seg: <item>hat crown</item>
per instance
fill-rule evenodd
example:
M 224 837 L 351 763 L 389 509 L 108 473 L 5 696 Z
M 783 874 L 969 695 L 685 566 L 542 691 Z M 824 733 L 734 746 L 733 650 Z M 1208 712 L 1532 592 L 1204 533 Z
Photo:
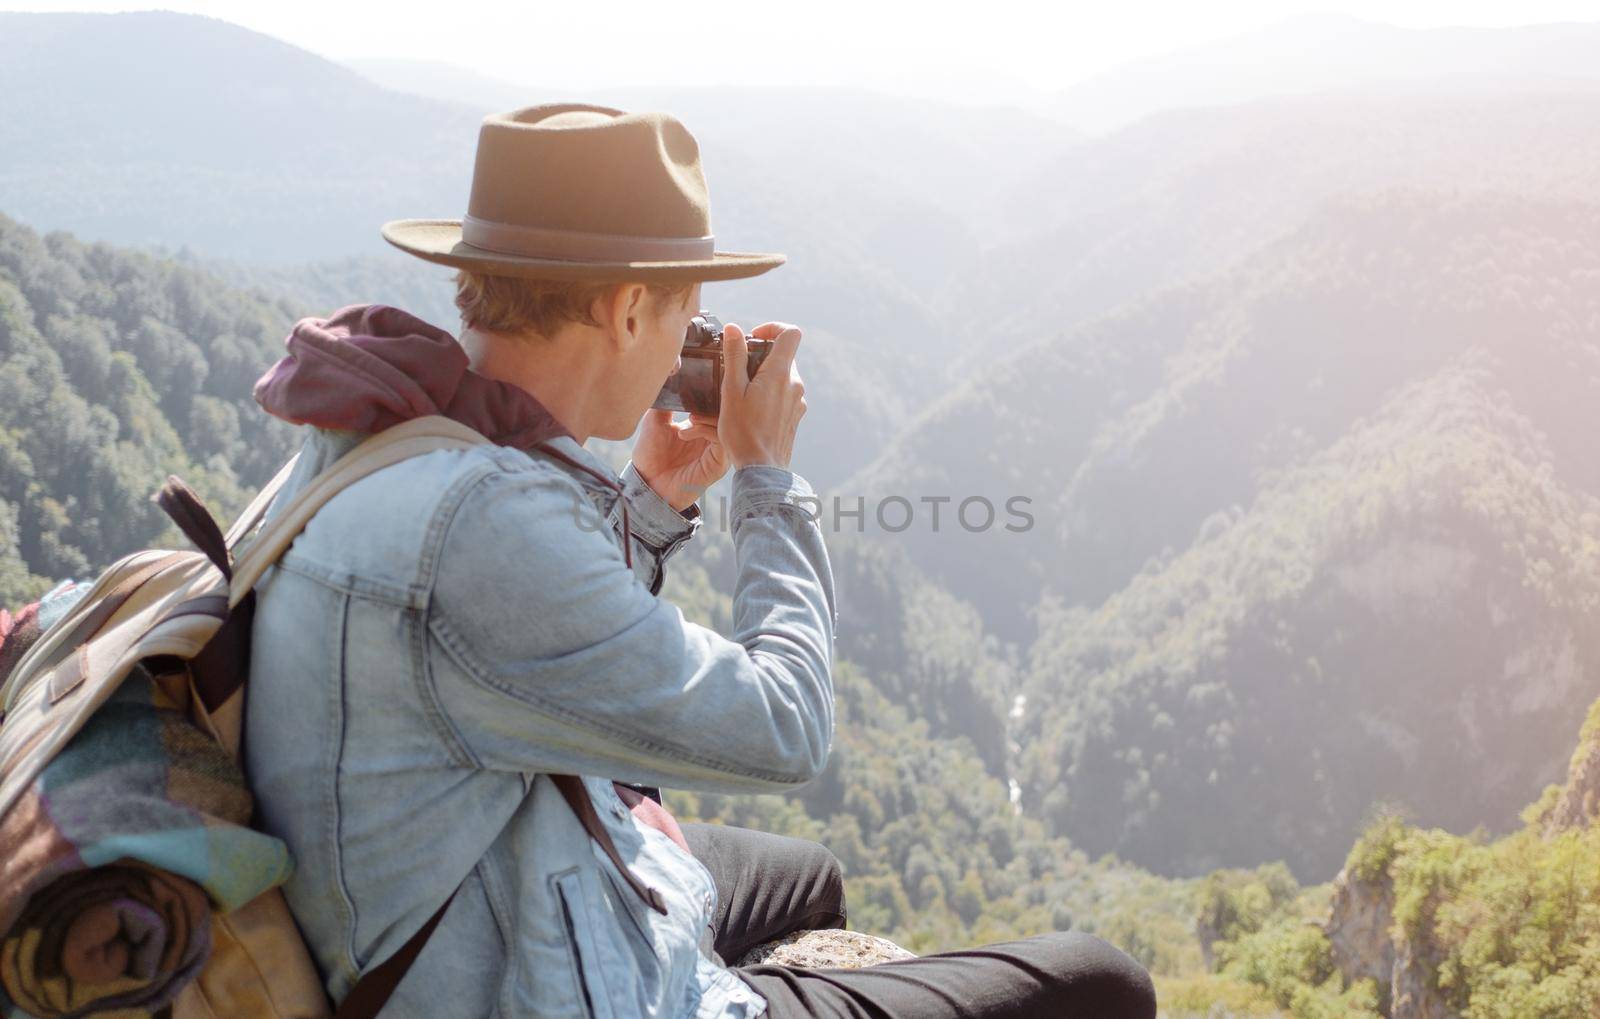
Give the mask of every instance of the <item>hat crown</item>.
M 460 219 L 399 219 L 384 223 L 382 237 L 403 251 L 433 262 L 491 275 L 560 280 L 682 282 L 736 279 L 759 275 L 786 261 L 779 253 L 716 251 L 711 230 L 708 195 L 697 142 L 673 116 L 657 112 L 628 113 L 608 106 L 557 102 L 486 116 L 481 125 L 467 213 Z
M 709 199 L 697 142 L 679 120 L 660 112 L 627 113 L 605 106 L 567 103 L 534 106 L 488 116 L 481 125 L 468 209 L 468 220 L 505 228 L 499 235 L 534 232 L 667 239 L 711 243 Z

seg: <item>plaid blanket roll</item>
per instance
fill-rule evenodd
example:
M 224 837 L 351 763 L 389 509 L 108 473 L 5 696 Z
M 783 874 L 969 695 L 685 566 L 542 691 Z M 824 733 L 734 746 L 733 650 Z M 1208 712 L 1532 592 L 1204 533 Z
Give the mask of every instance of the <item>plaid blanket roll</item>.
M 248 827 L 253 804 L 238 766 L 141 667 L 136 669 L 0 822 L 0 931 L 0 1015 L 52 1019 L 106 1012 L 125 1016 L 147 1015 L 168 1004 L 204 964 L 209 952 L 210 910 L 230 911 L 287 879 L 292 865 L 283 842 Z

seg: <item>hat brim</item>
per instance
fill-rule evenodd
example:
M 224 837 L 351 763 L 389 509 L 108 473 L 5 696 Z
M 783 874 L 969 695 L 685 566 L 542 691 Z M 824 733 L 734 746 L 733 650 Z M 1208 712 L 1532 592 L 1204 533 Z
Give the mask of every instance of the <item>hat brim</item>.
M 408 219 L 388 222 L 381 228 L 384 239 L 403 251 L 429 261 L 488 274 L 538 279 L 583 280 L 602 282 L 691 282 L 727 280 L 757 276 L 785 263 L 785 255 L 772 253 L 715 252 L 710 259 L 675 261 L 596 262 L 536 258 L 500 253 L 468 244 L 461 240 L 461 224 L 459 220 Z

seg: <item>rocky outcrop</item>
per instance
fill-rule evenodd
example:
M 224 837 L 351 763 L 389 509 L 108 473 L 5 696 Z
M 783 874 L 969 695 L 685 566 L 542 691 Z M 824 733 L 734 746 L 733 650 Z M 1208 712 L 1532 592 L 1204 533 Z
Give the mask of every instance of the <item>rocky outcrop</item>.
M 1345 870 L 1336 877 L 1329 921 L 1324 925 L 1335 965 L 1351 980 L 1370 978 L 1377 981 L 1381 994 L 1380 1006 L 1388 1019 L 1460 1019 L 1458 1014 L 1435 987 L 1433 976 L 1438 961 L 1430 947 L 1396 930 L 1393 920 L 1394 886 L 1387 873 L 1372 879 L 1357 878 Z
M 800 932 L 758 947 L 738 961 L 737 966 L 768 964 L 799 968 L 839 968 L 856 969 L 904 959 L 915 958 L 914 954 L 886 939 L 865 934 L 841 930 L 820 930 Z
M 1567 781 L 1554 803 L 1543 816 L 1543 828 L 1546 837 L 1551 837 L 1563 831 L 1585 827 L 1600 817 L 1600 701 L 1590 711 L 1581 735 L 1578 748 L 1571 760 Z
M 1433 983 L 1439 960 L 1429 944 L 1403 936 L 1396 939 L 1393 975 L 1390 987 L 1390 1019 L 1459 1019 L 1459 1013 L 1450 1007 Z
M 1376 881 L 1357 880 L 1342 870 L 1336 879 L 1329 920 L 1324 926 L 1330 945 L 1334 964 L 1351 980 L 1372 978 L 1382 986 L 1390 983 L 1395 968 L 1395 948 L 1390 932 L 1392 925 L 1393 886 L 1386 876 Z

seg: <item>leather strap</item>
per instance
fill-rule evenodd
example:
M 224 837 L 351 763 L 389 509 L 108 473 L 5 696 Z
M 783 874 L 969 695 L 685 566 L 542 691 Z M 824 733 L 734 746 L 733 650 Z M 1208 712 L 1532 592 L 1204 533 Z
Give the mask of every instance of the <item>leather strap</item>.
M 658 913 L 666 915 L 667 909 L 659 891 L 644 884 L 632 871 L 621 858 L 610 835 L 599 818 L 582 782 L 577 776 L 551 774 L 551 778 L 592 839 L 600 846 L 636 894 Z
M 334 1019 L 375 1019 L 431 937 L 459 890 L 459 886 L 424 925 L 388 960 L 358 980 L 337 1008 Z M 596 841 L 632 888 L 651 908 L 666 916 L 667 910 L 659 891 L 643 884 L 623 862 L 608 832 L 604 827 L 580 779 L 572 775 L 550 775 L 552 779 L 590 837 Z
M 459 886 L 424 925 L 388 960 L 358 980 L 337 1008 L 334 1019 L 375 1019 L 429 940 L 459 891 Z M 652 908 L 663 915 L 668 913 L 660 892 L 643 884 L 621 859 L 613 841 L 601 821 L 580 779 L 572 775 L 550 775 L 552 780 L 578 818 L 587 833 L 602 849 L 634 891 Z
M 392 956 L 379 966 L 359 979 L 337 1008 L 334 1019 L 375 1019 L 436 929 L 457 893 L 453 891 L 450 896 L 419 930 Z
M 160 507 L 177 525 L 196 547 L 210 559 L 227 579 L 232 579 L 232 566 L 228 544 L 218 524 L 197 494 L 178 477 L 170 475 L 154 499 Z

